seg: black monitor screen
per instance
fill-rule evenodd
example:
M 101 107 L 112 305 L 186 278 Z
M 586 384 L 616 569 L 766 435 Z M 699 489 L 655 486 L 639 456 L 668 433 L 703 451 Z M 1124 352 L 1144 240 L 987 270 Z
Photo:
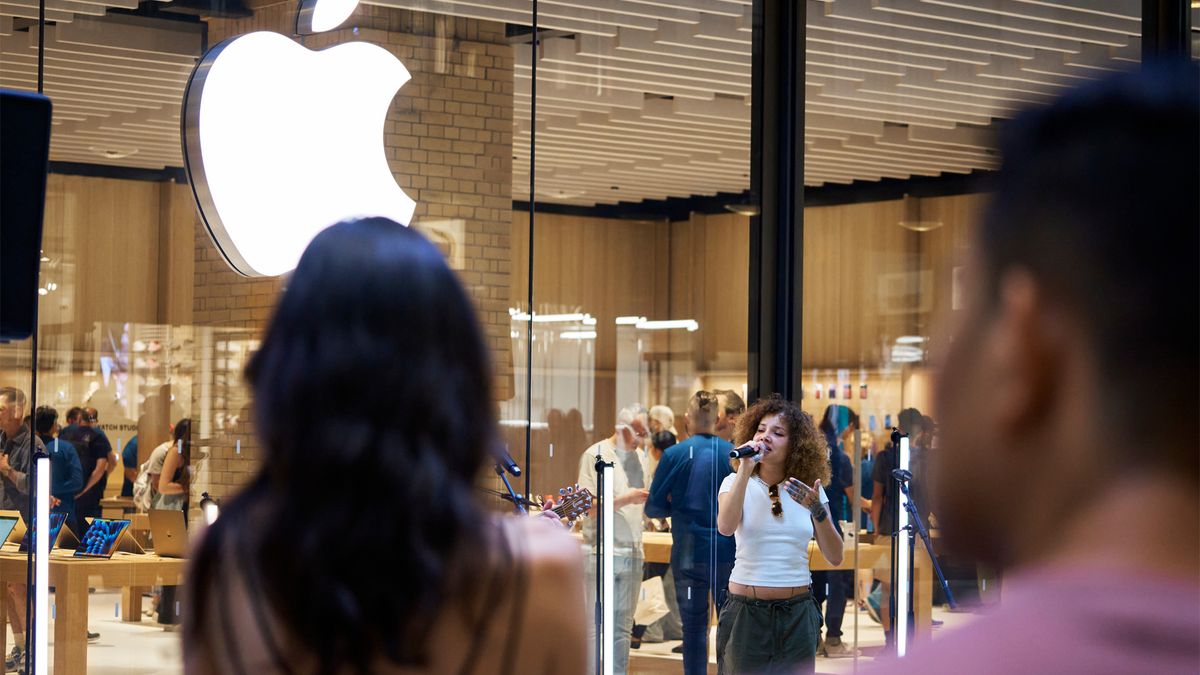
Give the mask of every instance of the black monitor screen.
M 2 275 L 0 286 L 0 341 L 27 339 L 32 332 L 41 250 L 42 229 L 48 166 L 51 119 L 51 106 L 49 98 L 33 93 L 0 89 L 0 216 L 0 268 Z

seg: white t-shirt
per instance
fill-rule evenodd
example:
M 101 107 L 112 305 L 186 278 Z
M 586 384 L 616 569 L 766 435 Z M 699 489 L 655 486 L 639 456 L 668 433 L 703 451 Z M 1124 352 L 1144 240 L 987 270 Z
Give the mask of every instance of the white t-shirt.
M 736 549 L 735 564 L 730 577 L 730 581 L 746 585 L 774 587 L 806 586 L 811 584 L 808 550 L 809 543 L 814 535 L 814 526 L 810 512 L 791 498 L 781 486 L 779 491 L 783 512 L 781 519 L 771 513 L 772 503 L 766 483 L 755 476 L 750 478 L 746 490 L 741 521 L 735 531 Z M 720 495 L 731 491 L 737 474 L 729 474 L 718 489 Z M 821 503 L 828 504 L 828 498 L 822 486 L 819 496 Z
M 631 453 L 617 449 L 611 438 L 600 441 L 589 448 L 581 455 L 577 482 L 581 487 L 590 490 L 596 498 L 594 503 L 599 507 L 600 495 L 597 490 L 595 464 L 598 453 L 605 461 L 614 463 L 613 480 L 613 496 L 619 496 L 633 487 L 630 482 L 639 482 L 636 476 L 632 478 L 627 471 L 626 459 L 635 463 L 641 472 L 639 487 L 648 489 L 651 475 L 646 454 L 636 449 Z M 629 504 L 616 510 L 614 522 L 614 553 L 634 557 L 642 555 L 642 544 L 644 504 Z M 596 517 L 582 520 L 585 541 L 592 546 L 596 546 Z

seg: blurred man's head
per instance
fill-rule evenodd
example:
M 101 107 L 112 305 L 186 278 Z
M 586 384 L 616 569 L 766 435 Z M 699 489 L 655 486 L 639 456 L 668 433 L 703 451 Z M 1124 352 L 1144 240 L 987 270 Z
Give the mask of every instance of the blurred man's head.
M 82 407 L 70 407 L 67 412 L 65 418 L 68 425 L 74 425 L 79 424 L 84 411 Z
M 98 412 L 96 408 L 92 407 L 85 407 L 80 418 L 81 425 L 90 427 L 95 426 L 98 422 Z
M 621 409 L 618 413 L 614 439 L 621 449 L 630 450 L 643 445 L 648 441 L 650 433 L 648 426 L 648 413 L 640 404 L 634 404 Z
M 24 421 L 27 402 L 26 396 L 22 390 L 11 387 L 2 387 L 0 391 L 0 429 L 10 438 L 19 433 Z
M 40 406 L 35 410 L 34 419 L 34 428 L 37 434 L 47 435 L 51 434 L 57 421 L 58 413 L 53 407 L 45 406 Z
M 701 390 L 694 393 L 689 402 L 686 418 L 688 423 L 688 429 L 691 434 L 713 433 L 720 413 L 720 405 L 717 395 L 711 391 Z
M 663 405 L 654 405 L 649 410 L 649 425 L 650 431 L 654 434 L 674 429 L 675 419 L 675 415 L 673 411 L 670 407 Z
M 918 409 L 914 408 L 907 408 L 898 412 L 897 419 L 897 423 L 898 427 L 901 432 L 910 436 L 910 443 L 915 441 L 916 437 L 922 432 L 924 417 Z
M 718 418 L 715 425 L 715 434 L 725 440 L 732 442 L 738 419 L 746 409 L 746 405 L 741 396 L 732 390 L 722 389 L 713 390 L 718 400 Z
M 1048 107 L 1028 112 L 1007 123 L 1001 145 L 1003 164 L 973 248 L 966 280 L 967 306 L 958 314 L 937 389 L 940 445 L 937 461 L 938 517 L 952 539 L 983 557 L 1004 564 L 1027 562 L 1047 554 L 1059 529 L 1121 485 L 1140 480 L 1176 481 L 1195 491 L 1200 470 L 1196 446 L 1200 293 L 1197 285 L 1198 251 L 1198 72 L 1194 65 L 1179 64 L 1111 78 L 1070 93 Z

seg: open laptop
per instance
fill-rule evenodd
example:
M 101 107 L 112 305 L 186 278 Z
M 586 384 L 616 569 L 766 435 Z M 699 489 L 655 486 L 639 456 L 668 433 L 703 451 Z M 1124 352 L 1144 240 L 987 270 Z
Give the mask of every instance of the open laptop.
M 9 536 L 21 521 L 19 515 L 0 515 L 0 543 L 6 541 Z
M 183 510 L 165 509 L 150 509 L 149 514 L 150 527 L 154 553 L 161 557 L 181 558 L 186 557 L 188 538 Z
M 58 540 L 66 519 L 66 514 L 62 513 L 50 512 L 49 546 L 49 550 L 53 550 Z M 33 527 L 27 530 L 24 534 L 22 538 L 19 550 L 23 552 L 28 551 L 31 545 L 31 538 L 37 526 L 36 518 Z
M 130 524 L 129 520 L 115 520 L 95 517 L 81 539 L 75 551 L 74 558 L 111 558 L 114 552 L 118 549 L 118 545 Z
M 11 543 L 19 545 L 26 531 L 26 526 L 20 514 L 17 510 L 0 510 L 0 517 L 7 518 L 15 518 L 16 522 L 14 528 L 9 531 L 3 543 Z

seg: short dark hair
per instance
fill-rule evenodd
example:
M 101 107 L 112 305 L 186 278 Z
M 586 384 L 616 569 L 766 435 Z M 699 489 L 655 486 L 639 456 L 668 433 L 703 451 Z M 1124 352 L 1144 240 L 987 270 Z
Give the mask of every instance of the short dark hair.
M 47 406 L 39 406 L 35 411 L 33 418 L 35 432 L 41 434 L 50 434 L 58 417 L 58 413 L 53 407 Z
M 671 431 L 663 430 L 653 434 L 652 438 L 652 442 L 655 448 L 659 450 L 665 450 L 677 444 L 677 437 Z
M 985 289 L 994 303 L 1004 274 L 1017 268 L 1031 275 L 1051 299 L 1081 323 L 1095 357 L 1102 396 L 1098 418 L 1108 420 L 1127 440 L 1172 439 L 1160 446 L 1180 448 L 1171 463 L 1196 475 L 1198 460 L 1194 447 L 1177 441 L 1180 433 L 1190 437 L 1197 423 L 1198 347 L 1200 340 L 1200 286 L 1197 282 L 1200 210 L 1198 198 L 1200 131 L 1200 70 L 1193 61 L 1184 60 L 1144 64 L 1140 69 L 1111 76 L 1074 90 L 1047 107 L 1027 111 L 1010 121 L 1001 136 L 1002 168 L 998 173 L 979 236 Z M 1168 425 L 1146 424 L 1138 412 L 1150 410 Z M 1145 463 L 1153 451 L 1124 454 Z
M 900 411 L 897 417 L 898 428 L 905 434 L 914 435 L 920 432 L 923 425 L 924 417 L 918 409 L 914 408 L 907 408 Z
M 68 409 L 65 418 L 68 424 L 72 424 L 78 421 L 84 411 L 81 407 L 76 406 Z

